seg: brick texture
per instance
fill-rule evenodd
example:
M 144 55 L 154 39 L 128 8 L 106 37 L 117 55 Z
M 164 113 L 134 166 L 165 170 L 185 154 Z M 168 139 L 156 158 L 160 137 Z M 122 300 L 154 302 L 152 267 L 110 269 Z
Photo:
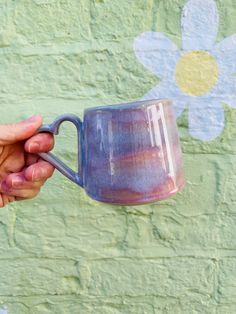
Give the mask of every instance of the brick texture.
M 178 121 L 187 182 L 185 189 L 173 198 L 158 203 L 142 206 L 125 207 L 99 203 L 89 198 L 82 189 L 74 185 L 56 172 L 52 179 L 48 181 L 38 197 L 34 200 L 12 204 L 0 211 L 0 308 L 11 314 L 188 314 L 192 313 L 217 314 L 236 314 L 236 127 L 236 110 L 224 104 L 225 126 L 223 133 L 213 141 L 203 142 L 192 138 L 188 131 L 188 112 L 184 112 Z M 72 112 L 82 117 L 84 109 L 95 105 L 116 103 L 140 99 L 149 90 L 160 80 L 140 64 L 135 56 L 133 49 L 133 39 L 142 32 L 151 30 L 163 32 L 180 47 L 181 43 L 180 17 L 185 0 L 119 0 L 24 0 L 20 1 L 0 0 L 0 79 L 1 123 L 19 120 L 36 113 L 42 113 L 45 123 L 52 121 L 59 113 Z M 55 148 L 56 154 L 73 167 L 76 162 L 75 131 L 72 126 L 64 124 Z M 236 32 L 234 0 L 216 0 L 220 18 L 217 41 Z

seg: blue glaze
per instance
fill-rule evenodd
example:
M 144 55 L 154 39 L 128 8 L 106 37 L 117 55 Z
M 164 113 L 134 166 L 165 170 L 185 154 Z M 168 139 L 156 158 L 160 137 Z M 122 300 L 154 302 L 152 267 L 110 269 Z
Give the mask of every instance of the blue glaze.
M 78 172 L 76 172 L 71 169 L 55 156 L 51 153 L 39 153 L 40 157 L 52 164 L 52 165 L 64 175 L 68 178 L 75 183 L 76 183 L 81 186 L 83 186 L 83 181 L 81 167 L 82 169 L 82 165 L 83 145 L 81 145 L 83 141 L 82 139 L 83 137 L 83 125 L 80 119 L 76 115 L 70 114 L 65 114 L 56 118 L 56 120 L 51 124 L 42 126 L 38 131 L 39 132 L 48 132 L 58 136 L 59 132 L 60 124 L 66 121 L 72 122 L 76 127 L 78 136 L 77 135 L 79 151 L 78 156 Z
M 50 153 L 41 153 L 40 156 L 52 164 L 62 173 L 71 180 L 79 185 L 84 187 L 88 195 L 97 200 L 105 202 L 127 205 L 146 203 L 167 197 L 177 192 L 184 184 L 181 154 L 175 120 L 170 102 L 166 100 L 152 100 L 132 103 L 92 108 L 85 111 L 83 124 L 76 115 L 63 115 L 59 117 L 51 124 L 42 127 L 39 131 L 58 134 L 60 124 L 64 121 L 70 121 L 75 124 L 78 132 L 79 154 L 79 169 L 76 173 Z

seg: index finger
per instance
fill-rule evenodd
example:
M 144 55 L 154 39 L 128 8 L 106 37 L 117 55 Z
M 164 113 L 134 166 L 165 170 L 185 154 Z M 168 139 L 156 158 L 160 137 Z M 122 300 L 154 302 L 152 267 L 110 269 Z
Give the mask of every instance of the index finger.
M 24 147 L 26 151 L 27 152 L 31 153 L 36 154 L 40 152 L 47 152 L 53 149 L 54 145 L 54 138 L 52 134 L 48 133 L 40 133 L 33 136 L 25 142 L 25 146 Z

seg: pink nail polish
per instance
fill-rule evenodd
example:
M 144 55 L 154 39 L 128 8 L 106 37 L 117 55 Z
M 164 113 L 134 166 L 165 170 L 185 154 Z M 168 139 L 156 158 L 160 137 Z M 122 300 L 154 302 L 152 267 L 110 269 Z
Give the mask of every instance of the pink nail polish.
M 30 143 L 29 146 L 29 152 L 33 152 L 32 153 L 39 151 L 40 147 L 40 144 L 36 142 L 32 142 L 34 143 Z
M 14 187 L 18 187 L 22 185 L 23 181 L 22 177 L 18 176 L 15 176 L 12 180 L 12 186 Z
M 40 169 L 34 169 L 32 175 L 32 180 L 33 182 L 37 182 L 41 180 L 41 174 Z
M 25 121 L 29 122 L 34 122 L 38 120 L 39 115 L 34 115 L 32 116 Z
M 32 177 L 34 182 L 37 182 L 43 180 L 45 177 L 45 169 L 41 168 L 38 168 L 33 170 L 33 174 Z

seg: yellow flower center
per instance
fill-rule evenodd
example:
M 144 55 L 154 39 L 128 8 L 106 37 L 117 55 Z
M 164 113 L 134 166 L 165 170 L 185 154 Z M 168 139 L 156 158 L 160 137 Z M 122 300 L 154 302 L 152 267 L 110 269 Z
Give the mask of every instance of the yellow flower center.
M 185 93 L 194 96 L 199 96 L 204 94 L 210 90 L 216 83 L 218 79 L 219 70 L 216 62 L 213 56 L 211 56 L 208 52 L 204 51 L 192 51 L 184 54 L 180 59 L 176 67 L 176 81 L 181 90 Z

